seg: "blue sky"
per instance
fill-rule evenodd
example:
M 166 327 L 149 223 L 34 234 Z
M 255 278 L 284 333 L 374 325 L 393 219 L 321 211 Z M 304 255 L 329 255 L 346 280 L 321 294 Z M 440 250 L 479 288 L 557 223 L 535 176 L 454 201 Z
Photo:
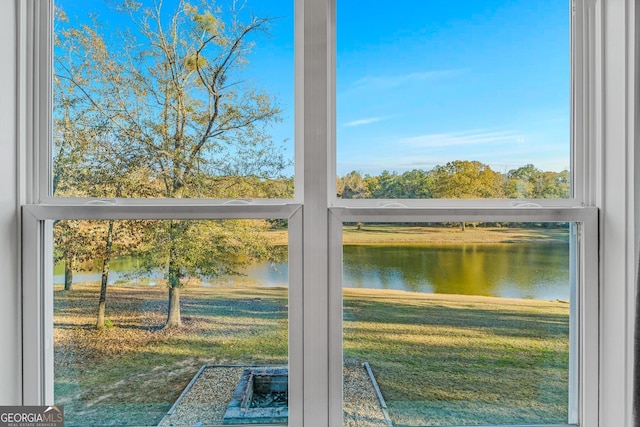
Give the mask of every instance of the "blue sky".
M 570 108 L 569 3 L 563 0 L 417 0 L 395 3 L 379 0 L 337 0 L 337 163 L 339 176 L 354 170 L 375 175 L 384 170 L 402 172 L 416 168 L 428 169 L 453 160 L 478 160 L 501 172 L 531 163 L 541 169 L 559 171 L 570 167 Z M 246 12 L 274 17 L 269 37 L 258 38 L 244 77 L 276 96 L 283 111 L 283 121 L 271 127 L 272 137 L 286 148 L 288 156 L 293 158 L 293 0 L 247 0 Z M 116 23 L 119 18 L 101 6 L 102 1 L 58 0 L 68 13 L 82 16 L 89 8 Z M 170 7 L 175 0 L 165 0 L 165 6 Z
M 431 0 L 400 2 L 390 9 L 388 2 L 367 2 L 368 7 L 355 7 L 354 2 L 338 1 L 337 107 L 338 173 L 357 169 L 364 173 L 374 173 L 383 169 L 402 171 L 418 168 L 428 169 L 452 160 L 479 160 L 502 172 L 531 162 L 543 170 L 561 170 L 569 167 L 570 132 L 569 17 L 569 2 L 554 0 L 496 0 L 470 1 Z

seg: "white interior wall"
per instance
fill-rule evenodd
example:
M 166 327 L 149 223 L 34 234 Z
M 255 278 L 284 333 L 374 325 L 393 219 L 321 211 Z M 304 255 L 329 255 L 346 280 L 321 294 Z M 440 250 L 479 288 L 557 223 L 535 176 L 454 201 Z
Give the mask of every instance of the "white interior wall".
M 633 105 L 634 79 L 629 75 L 634 61 L 632 45 L 618 46 L 622 51 L 605 43 L 605 58 L 612 61 L 605 69 L 605 86 L 609 85 L 609 92 L 604 101 L 606 119 L 602 130 L 604 149 L 604 172 L 605 178 L 602 219 L 604 230 L 602 255 L 607 267 L 603 269 L 604 289 L 603 309 L 611 321 L 604 323 L 603 369 L 612 375 L 604 376 L 602 426 L 631 426 L 630 383 L 632 376 L 631 350 L 633 297 L 635 293 L 635 240 L 634 211 L 637 204 L 633 197 L 638 188 L 634 177 L 638 166 L 629 161 L 639 155 L 634 150 L 635 129 Z M 0 273 L 0 399 L 0 405 L 19 404 L 21 400 L 21 384 L 19 250 L 17 141 L 16 82 L 16 4 L 22 0 L 0 0 Z M 619 42 L 622 36 L 628 41 L 635 30 L 632 19 L 634 15 L 633 0 L 606 0 L 603 11 L 607 19 L 605 32 L 616 31 Z
M 600 367 L 600 427 L 632 426 L 633 344 L 635 302 L 636 238 L 635 210 L 638 203 L 636 199 L 635 158 L 635 73 L 635 0 L 604 0 L 595 3 L 597 12 L 602 14 L 603 39 L 596 41 L 602 48 L 597 50 L 602 59 L 601 77 L 595 77 L 602 85 L 594 101 L 594 107 L 600 110 L 596 122 L 599 149 L 597 155 L 599 188 L 597 189 L 596 204 L 600 209 L 600 346 L 601 350 Z
M 18 217 L 17 182 L 16 122 L 17 118 L 16 109 L 16 3 L 12 0 L 1 0 L 0 5 L 0 405 L 20 404 L 21 400 L 20 323 L 19 314 L 20 300 L 18 247 L 19 229 Z

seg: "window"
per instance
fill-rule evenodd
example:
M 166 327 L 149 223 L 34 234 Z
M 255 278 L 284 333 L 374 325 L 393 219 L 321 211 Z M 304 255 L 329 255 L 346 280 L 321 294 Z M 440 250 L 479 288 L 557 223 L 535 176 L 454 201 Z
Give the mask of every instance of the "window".
M 444 94 L 456 83 L 378 93 L 386 102 L 371 102 L 371 85 L 429 83 L 465 74 L 459 52 L 449 52 L 451 63 L 432 73 L 409 59 L 424 60 L 408 45 L 448 42 L 435 36 L 413 37 L 426 14 L 439 37 L 448 33 L 436 24 L 458 9 L 472 17 L 447 17 L 452 27 L 511 21 L 525 10 L 544 12 L 546 2 L 493 2 L 480 12 L 436 2 L 386 14 L 406 50 L 394 69 L 369 68 L 362 54 L 383 48 L 393 50 L 393 38 L 346 27 L 361 15 L 346 1 L 218 2 L 216 10 L 183 1 L 161 3 L 178 14 L 160 15 L 158 4 L 123 2 L 124 11 L 96 5 L 92 21 L 79 16 L 86 5 L 68 1 L 30 3 L 34 49 L 40 61 L 33 69 L 34 95 L 41 110 L 34 110 L 34 192 L 23 210 L 25 331 L 25 374 L 25 403 L 65 403 L 70 425 L 104 421 L 105 412 L 118 410 L 121 423 L 222 423 L 199 417 L 204 405 L 180 406 L 210 369 L 235 369 L 228 391 L 263 387 L 253 380 L 271 369 L 271 401 L 287 389 L 286 417 L 282 405 L 255 422 L 296 426 L 389 425 L 598 425 L 598 210 L 590 206 L 589 119 L 584 101 L 592 89 L 581 70 L 595 67 L 579 48 L 594 29 L 585 24 L 582 1 L 552 13 L 566 37 L 555 45 L 555 32 L 536 38 L 534 29 L 548 28 L 528 14 L 527 31 L 497 26 L 515 37 L 499 46 L 496 34 L 483 40 L 470 34 L 455 45 L 486 56 L 501 48 L 501 69 L 513 84 L 504 90 L 525 99 L 543 98 L 558 109 L 558 129 L 538 141 L 554 140 L 561 166 L 543 167 L 535 163 L 545 145 L 536 143 L 509 159 L 503 143 L 518 143 L 530 134 L 485 117 L 459 128 L 435 129 L 487 104 L 499 110 L 490 90 L 459 111 L 423 102 L 429 90 Z M 484 290 L 463 291 L 460 275 L 487 278 L 490 265 L 528 265 L 546 288 L 539 294 L 517 285 L 502 293 L 485 291 L 505 279 L 488 279 Z M 432 243 L 437 230 L 467 238 L 478 230 L 521 242 L 490 253 L 486 247 L 468 247 L 476 258 L 469 270 L 444 270 L 445 264 L 471 263 L 459 252 Z M 402 123 L 400 115 L 428 115 L 427 125 L 413 117 L 411 133 L 395 136 L 433 149 L 419 152 L 411 169 L 398 144 L 382 149 L 368 138 L 392 139 L 381 131 L 364 134 L 364 127 Z M 403 252 L 394 266 L 371 265 L 357 276 L 356 251 L 401 245 L 418 252 L 417 259 Z M 98 308 L 102 287 L 97 279 L 107 260 L 138 265 L 125 275 L 109 263 L 111 282 L 106 282 L 106 314 L 102 323 L 91 314 L 90 294 Z M 527 50 L 525 42 L 561 61 L 542 64 L 534 85 L 528 68 L 509 53 Z M 287 269 L 277 286 L 237 286 L 236 272 L 251 277 L 243 263 L 261 269 L 260 278 Z M 92 271 L 90 281 L 65 294 L 63 261 Z M 494 158 L 457 157 L 456 151 L 438 159 L 434 152 L 452 146 L 484 147 Z M 466 180 L 462 166 L 471 168 L 470 174 L 496 183 L 499 192 L 455 193 L 455 189 L 482 187 Z M 384 160 L 404 168 L 371 170 L 370 152 L 387 150 Z M 500 377 L 505 391 L 523 379 L 517 393 L 491 393 L 486 381 Z M 132 377 L 159 392 L 141 399 L 128 384 Z M 273 38 L 263 38 L 260 15 L 273 24 Z M 359 248 L 346 247 L 348 233 L 364 236 Z M 550 241 L 557 253 L 553 260 L 538 256 Z M 437 265 L 423 252 L 436 246 Z M 437 181 L 454 192 L 435 194 Z M 372 76 L 348 74 L 365 66 Z M 376 415 L 354 412 L 354 408 L 372 408 Z M 435 268 L 443 268 L 439 279 L 428 278 Z M 409 263 L 415 272 L 399 271 L 401 263 Z M 522 123 L 536 126 L 522 109 Z M 362 151 L 363 165 L 349 164 Z M 107 358 L 112 355 L 121 362 L 116 370 Z M 360 279 L 367 291 L 351 290 Z M 215 402 L 227 411 L 227 396 Z M 367 405 L 356 399 L 367 390 Z M 394 263 L 387 252 L 377 259 Z M 184 316 L 170 316 L 176 305 Z M 160 370 L 172 378 L 163 382 Z
M 481 3 L 437 1 L 404 3 L 403 7 L 389 8 L 381 0 L 364 9 L 354 2 L 337 1 L 337 121 L 337 157 L 338 193 L 341 198 L 423 199 L 491 198 L 540 199 L 571 197 L 570 42 L 570 10 L 566 2 L 490 1 Z
M 39 287 L 29 288 L 30 298 L 38 298 L 47 309 L 42 317 L 30 312 L 34 321 L 25 326 L 43 337 L 50 347 L 41 366 L 25 378 L 28 396 L 35 401 L 56 401 L 68 407 L 67 424 L 74 425 L 135 422 L 144 424 L 202 422 L 221 424 L 228 411 L 229 396 L 224 395 L 212 405 L 210 393 L 197 397 L 215 381 L 225 382 L 233 391 L 245 369 L 285 369 L 284 381 L 290 391 L 288 404 L 295 408 L 300 406 L 301 378 L 299 361 L 301 329 L 289 319 L 299 319 L 301 307 L 290 303 L 300 298 L 300 235 L 301 211 L 296 205 L 250 207 L 229 205 L 213 209 L 209 206 L 163 206 L 163 214 L 155 207 L 129 205 L 122 210 L 91 206 L 46 208 L 30 207 L 25 209 L 24 224 L 31 232 L 25 239 L 25 246 L 46 248 L 41 268 L 35 268 L 26 279 L 41 283 Z M 69 256 L 72 251 L 76 264 L 76 274 L 83 275 L 67 287 L 64 265 L 54 261 Z M 193 391 L 182 407 L 172 408 L 193 376 Z M 293 409 L 285 417 L 295 422 L 297 415 Z M 148 393 L 149 388 L 164 390 L 160 393 Z M 169 253 L 174 250 L 180 253 L 174 260 Z M 270 273 L 271 280 L 264 281 L 265 271 Z M 171 270 L 179 262 L 181 270 Z M 244 285 L 238 287 L 238 275 Z M 215 349 L 225 348 L 226 355 Z
M 65 425 L 102 424 L 107 417 L 120 426 L 135 420 L 139 425 L 178 424 L 202 422 L 210 426 L 240 419 L 241 409 L 227 407 L 244 370 L 261 369 L 269 373 L 288 372 L 288 274 L 286 221 L 275 228 L 269 227 L 274 220 L 239 220 L 137 221 L 57 221 L 54 226 L 54 271 L 47 272 L 52 289 L 54 340 L 54 401 L 65 405 Z M 282 386 L 287 391 L 288 376 L 280 375 Z M 147 393 L 149 389 L 167 390 L 161 395 Z M 172 248 L 180 252 L 174 259 L 169 255 Z M 171 269 L 170 262 L 181 266 L 181 270 Z M 180 402 L 169 415 L 174 402 Z M 288 404 L 284 393 L 281 404 Z M 76 263 L 69 269 L 69 259 Z
M 595 368 L 588 352 L 580 352 L 581 346 L 594 344 L 597 327 L 584 311 L 597 302 L 597 286 L 587 278 L 596 275 L 588 260 L 597 234 L 588 232 L 596 223 L 595 211 L 584 211 L 582 220 L 566 212 L 512 212 L 497 210 L 488 215 L 480 213 L 453 216 L 448 210 L 336 208 L 332 217 L 332 236 L 343 243 L 342 251 L 336 250 L 331 260 L 335 268 L 332 286 L 332 322 L 344 328 L 332 334 L 333 357 L 352 369 L 362 364 L 370 365 L 371 375 L 384 393 L 377 396 L 386 411 L 371 414 L 376 425 L 387 423 L 412 426 L 493 425 L 572 425 L 585 416 L 579 402 L 594 399 L 587 384 L 596 380 L 583 370 Z M 345 426 L 360 418 L 353 408 L 363 404 L 347 392 L 359 380 L 347 374 L 341 379 L 335 376 L 332 392 L 338 393 L 343 386 Z M 469 222 L 469 231 L 461 231 L 460 223 Z M 477 222 L 484 223 L 477 229 L 471 228 Z M 482 222 L 491 217 L 492 224 Z
M 293 1 L 270 2 L 268 8 L 258 2 L 222 2 L 218 4 L 182 1 L 123 3 L 98 2 L 90 6 L 78 0 L 57 0 L 54 9 L 53 148 L 50 155 L 53 166 L 42 184 L 45 197 L 158 198 L 293 198 Z M 82 173 L 91 175 L 91 181 L 82 178 Z

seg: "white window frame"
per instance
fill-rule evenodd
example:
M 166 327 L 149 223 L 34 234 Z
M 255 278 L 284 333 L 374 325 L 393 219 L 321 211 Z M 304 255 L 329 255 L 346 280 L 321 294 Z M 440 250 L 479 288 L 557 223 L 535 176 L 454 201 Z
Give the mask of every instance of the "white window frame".
M 300 205 L 290 204 L 254 206 L 236 205 L 211 206 L 203 205 L 129 205 L 125 206 L 87 204 L 79 206 L 73 204 L 52 206 L 26 205 L 22 209 L 23 237 L 23 299 L 26 303 L 23 307 L 23 330 L 26 337 L 24 341 L 25 366 L 31 366 L 23 374 L 24 405 L 54 405 L 53 313 L 52 242 L 53 234 L 52 221 L 57 220 L 175 220 L 272 219 L 288 219 L 289 284 L 288 288 L 289 326 L 288 354 L 290 402 L 289 413 L 290 425 L 302 425 L 302 332 L 302 325 L 296 320 L 302 317 L 302 243 L 301 238 L 302 210 Z
M 336 145 L 335 138 L 335 0 L 295 0 L 296 50 L 295 197 L 291 200 L 117 200 L 52 198 L 48 195 L 51 129 L 51 43 L 52 13 L 50 0 L 17 0 L 20 31 L 20 118 L 22 151 L 23 231 L 22 259 L 23 325 L 23 403 L 46 403 L 47 366 L 51 365 L 51 343 L 46 343 L 46 320 L 51 316 L 42 286 L 46 283 L 43 272 L 45 225 L 48 220 L 66 218 L 98 219 L 153 218 L 211 218 L 285 217 L 290 219 L 290 247 L 298 248 L 300 270 L 293 275 L 301 280 L 300 293 L 290 294 L 290 314 L 295 324 L 290 331 L 290 360 L 301 373 L 295 385 L 299 404 L 292 403 L 291 426 L 341 426 L 342 408 L 337 394 L 338 366 L 336 342 L 341 325 L 336 316 L 338 276 L 342 267 L 336 263 L 336 225 L 348 218 L 375 216 L 393 221 L 406 216 L 418 215 L 422 218 L 519 218 L 531 217 L 543 222 L 563 218 L 585 224 L 588 244 L 580 254 L 597 260 L 600 246 L 592 243 L 604 232 L 593 219 L 595 207 L 602 207 L 607 199 L 603 168 L 613 169 L 614 165 L 603 161 L 603 138 L 617 135 L 604 122 L 604 110 L 612 111 L 607 102 L 613 103 L 604 91 L 605 66 L 613 67 L 603 55 L 603 44 L 624 38 L 623 33 L 605 40 L 605 28 L 619 23 L 616 19 L 634 16 L 633 2 L 629 0 L 572 0 L 572 121 L 574 198 L 563 200 L 339 200 L 335 196 Z M 620 322 L 604 322 L 623 298 L 618 294 L 602 303 L 607 291 L 600 289 L 598 301 L 585 300 L 584 309 L 597 314 L 581 320 L 582 330 L 595 331 L 596 338 L 581 336 L 580 395 L 581 425 L 607 427 L 607 420 L 630 418 L 629 411 L 619 416 L 611 415 L 616 392 L 602 398 L 625 373 L 598 337 L 598 331 L 612 332 Z M 592 290 L 594 277 L 606 280 L 616 275 L 609 270 L 594 271 L 598 263 L 585 263 Z M 626 329 L 620 334 L 612 333 L 609 342 L 628 342 L 632 331 Z M 631 85 L 627 80 L 619 84 L 624 91 Z M 623 3 L 628 7 L 622 12 L 614 6 Z M 628 249 L 627 257 L 636 255 L 633 247 Z M 611 380 L 602 373 L 610 371 L 614 374 Z M 626 309 L 635 307 L 625 298 Z M 595 382 L 589 372 L 598 372 Z M 625 404 L 631 399 L 627 392 Z
M 342 227 L 345 222 L 455 222 L 463 221 L 478 222 L 520 221 L 545 222 L 569 221 L 579 223 L 580 233 L 572 262 L 576 262 L 578 287 L 571 301 L 579 306 L 571 312 L 569 411 L 567 425 L 598 426 L 600 422 L 599 402 L 600 384 L 600 279 L 598 267 L 599 245 L 598 215 L 595 206 L 600 175 L 595 173 L 599 168 L 599 137 L 595 124 L 599 122 L 601 112 L 594 101 L 599 91 L 598 46 L 597 41 L 602 35 L 601 12 L 602 2 L 593 0 L 571 0 L 568 5 L 570 15 L 571 59 L 571 159 L 572 197 L 565 199 L 486 199 L 482 200 L 400 199 L 339 199 L 334 191 L 329 193 L 329 345 L 330 357 L 329 366 L 330 426 L 342 426 L 342 375 L 339 369 L 342 365 Z M 330 129 L 329 188 L 335 188 L 337 175 L 336 134 L 334 124 Z M 327 63 L 331 77 L 331 86 L 335 89 L 336 79 L 335 58 L 335 4 L 330 23 L 333 31 L 330 35 L 332 48 Z M 331 110 L 335 118 L 335 98 L 331 97 Z
M 596 176 L 593 172 L 596 168 L 594 148 L 596 136 L 594 125 L 597 113 L 592 98 L 597 91 L 595 76 L 597 71 L 594 41 L 599 34 L 597 11 L 600 1 L 588 0 L 567 0 L 567 11 L 570 15 L 570 32 L 571 66 L 571 109 L 570 140 L 572 196 L 564 199 L 339 199 L 335 191 L 329 193 L 329 207 L 395 207 L 466 208 L 470 209 L 492 207 L 564 207 L 593 206 L 593 191 L 596 185 Z M 331 50 L 327 63 L 331 73 L 331 118 L 335 118 L 336 102 L 334 97 L 336 81 L 336 60 L 335 19 L 332 14 L 330 23 L 332 30 L 330 36 Z M 335 126 L 331 123 L 329 136 L 331 142 L 329 163 L 330 167 L 329 188 L 336 188 L 337 167 Z M 337 0 L 328 0 L 332 3 Z M 331 12 L 335 13 L 335 7 Z
M 330 367 L 331 425 L 343 425 L 342 398 L 342 376 L 339 368 L 343 363 L 342 333 L 343 305 L 342 273 L 343 269 L 342 255 L 343 241 L 342 236 L 344 223 L 367 222 L 433 223 L 456 222 L 569 222 L 577 224 L 571 227 L 571 236 L 569 248 L 570 271 L 569 360 L 568 403 L 567 426 L 598 426 L 599 320 L 593 313 L 598 313 L 599 288 L 597 259 L 598 255 L 598 212 L 596 208 L 590 207 L 575 209 L 551 209 L 545 208 L 520 210 L 511 208 L 491 208 L 471 210 L 464 209 L 414 208 L 332 208 L 329 221 L 331 241 L 330 272 L 330 341 L 329 345 Z

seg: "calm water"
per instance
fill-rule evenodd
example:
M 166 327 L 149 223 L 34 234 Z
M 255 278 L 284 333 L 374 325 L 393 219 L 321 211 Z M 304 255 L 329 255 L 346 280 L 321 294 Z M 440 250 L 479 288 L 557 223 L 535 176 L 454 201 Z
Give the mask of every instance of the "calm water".
M 401 246 L 344 246 L 344 287 L 405 290 L 418 292 L 475 295 L 554 300 L 569 300 L 569 245 L 556 243 L 513 243 L 505 244 L 423 245 Z M 287 265 L 262 262 L 245 269 L 246 277 L 208 279 L 204 286 L 229 286 L 237 283 L 272 286 L 287 286 Z M 135 259 L 121 258 L 112 262 L 109 283 L 113 284 L 119 281 L 135 281 L 143 285 L 156 286 L 158 280 L 163 278 L 162 272 L 157 271 L 146 274 L 143 278 L 130 277 L 136 266 Z M 74 282 L 100 281 L 99 272 L 75 272 Z M 56 266 L 54 283 L 63 284 L 63 266 Z
M 492 296 L 515 298 L 530 298 L 552 300 L 569 300 L 569 245 L 554 243 L 528 243 L 524 244 L 483 244 L 411 246 L 344 246 L 344 287 L 410 290 L 418 292 Z

